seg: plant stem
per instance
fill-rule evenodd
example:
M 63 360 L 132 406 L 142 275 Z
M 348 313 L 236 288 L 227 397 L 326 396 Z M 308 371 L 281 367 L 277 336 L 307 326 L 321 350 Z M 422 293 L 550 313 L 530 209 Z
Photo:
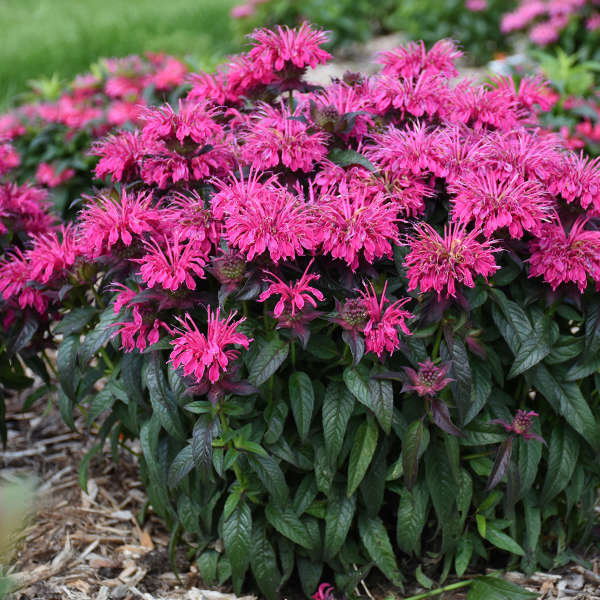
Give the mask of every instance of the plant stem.
M 473 580 L 464 581 L 455 583 L 420 594 L 405 598 L 404 600 L 422 600 L 436 596 L 445 592 L 461 588 L 472 584 Z
M 58 374 L 56 369 L 46 352 L 46 348 L 42 352 L 42 357 L 44 358 L 47 365 L 56 378 L 58 378 Z
M 100 353 L 110 373 L 114 372 L 114 365 L 107 353 L 105 348 L 101 347 L 100 349 Z
M 291 342 L 291 351 L 290 351 L 292 367 L 293 367 L 295 371 L 296 362 L 296 355 L 295 342 L 293 339 Z
M 434 346 L 432 352 L 432 360 L 434 360 L 438 357 L 443 331 L 443 327 L 440 325 L 436 334 L 436 337 L 434 342 Z
M 90 286 L 90 287 L 95 298 L 97 303 L 101 309 L 105 308 L 104 304 L 100 296 L 94 286 Z

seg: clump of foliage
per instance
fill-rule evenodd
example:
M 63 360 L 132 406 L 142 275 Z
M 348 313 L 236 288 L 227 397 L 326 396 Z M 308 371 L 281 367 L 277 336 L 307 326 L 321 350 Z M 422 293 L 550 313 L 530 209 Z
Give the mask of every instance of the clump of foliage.
M 557 136 L 539 131 L 539 117 L 551 107 L 543 81 L 499 79 L 484 85 L 454 81 L 459 52 L 452 42 L 414 43 L 381 54 L 382 73 L 371 78 L 353 72 L 321 89 L 304 80 L 305 68 L 329 61 L 324 33 L 305 24 L 298 29 L 256 30 L 250 48 L 213 74 L 197 73 L 184 100 L 144 110 L 141 127 L 112 134 L 93 145 L 102 188 L 84 198 L 75 224 L 51 230 L 0 261 L 2 313 L 18 320 L 28 311 L 48 320 L 46 341 L 58 344 L 58 406 L 69 425 L 79 408 L 99 435 L 80 472 L 85 485 L 87 463 L 109 440 L 114 454 L 139 439 L 141 475 L 153 509 L 172 528 L 173 544 L 183 536 L 191 545 L 205 583 L 232 581 L 237 592 L 256 583 L 264 597 L 275 598 L 294 576 L 308 595 L 325 579 L 347 594 L 373 570 L 398 587 L 414 572 L 419 581 L 442 580 L 484 564 L 551 568 L 591 544 L 599 471 L 600 305 L 600 169 L 595 161 L 568 151 Z M 473 589 L 483 598 L 496 585 L 485 577 Z

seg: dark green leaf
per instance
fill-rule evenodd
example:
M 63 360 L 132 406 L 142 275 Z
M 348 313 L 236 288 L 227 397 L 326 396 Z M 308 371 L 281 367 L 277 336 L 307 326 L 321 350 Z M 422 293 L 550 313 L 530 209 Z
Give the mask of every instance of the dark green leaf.
M 169 467 L 168 478 L 168 484 L 170 488 L 176 487 L 184 477 L 186 477 L 190 471 L 194 468 L 194 462 L 192 454 L 192 449 L 190 445 L 186 445 L 177 455 Z
M 334 492 L 329 498 L 325 520 L 325 536 L 324 555 L 325 559 L 332 559 L 338 553 L 345 541 L 356 509 L 356 496 L 347 497 L 341 489 L 336 487 Z
M 508 535 L 493 526 L 493 522 L 488 522 L 486 529 L 486 539 L 495 546 L 501 549 L 516 555 L 523 556 L 525 555 L 523 548 L 512 538 Z
M 223 541 L 226 553 L 231 565 L 232 576 L 234 591 L 237 595 L 240 595 L 244 577 L 250 561 L 250 543 L 252 532 L 252 517 L 250 507 L 244 502 L 240 502 L 230 516 L 224 521 L 223 528 Z
M 389 435 L 391 428 L 393 412 L 393 387 L 391 382 L 377 379 L 371 379 L 369 383 L 369 407 L 372 411 L 377 419 L 383 431 Z
M 551 325 L 550 319 L 545 315 L 535 323 L 535 328 L 530 336 L 523 339 L 522 340 L 508 375 L 508 379 L 512 378 L 533 367 L 546 357 L 550 352 L 552 344 L 551 333 L 550 329 Z M 518 333 L 520 331 L 515 327 Z
M 305 440 L 309 432 L 315 399 L 314 392 L 310 377 L 305 372 L 294 372 L 289 379 L 289 394 L 292 411 L 301 440 Z
M 423 437 L 423 432 L 424 428 L 423 421 L 420 419 L 410 425 L 402 441 L 402 454 L 404 479 L 407 489 L 410 490 L 416 481 L 418 473 L 418 464 L 421 453 L 421 448 Z
M 289 343 L 277 336 L 270 341 L 266 343 L 252 362 L 250 367 L 249 380 L 255 385 L 259 386 L 266 382 L 279 368 L 287 358 L 289 351 Z
M 210 417 L 210 415 L 205 414 L 199 416 L 193 427 L 191 448 L 193 464 L 201 469 L 205 473 L 209 470 L 212 463 L 212 454 L 213 450 L 212 443 L 214 438 L 219 432 L 219 426 L 217 420 Z
M 537 597 L 537 594 L 528 591 L 520 587 L 515 584 L 496 577 L 488 576 L 479 576 L 474 581 L 468 593 L 467 600 L 532 600 Z
M 82 367 L 85 367 L 91 359 L 101 347 L 105 345 L 115 332 L 114 324 L 119 320 L 120 315 L 115 313 L 111 304 L 101 313 L 99 321 L 93 330 L 87 333 L 79 349 L 79 361 Z
M 359 486 L 365 474 L 372 459 L 377 445 L 378 435 L 378 428 L 373 420 L 369 419 L 359 426 L 354 441 L 350 454 L 348 472 L 347 495 L 351 496 Z
M 382 573 L 395 585 L 401 587 L 403 578 L 398 568 L 394 552 L 386 530 L 381 518 L 369 518 L 364 514 L 360 514 L 358 521 L 360 538 L 369 556 L 375 563 Z
M 354 165 L 359 165 L 364 167 L 371 171 L 375 171 L 376 169 L 374 165 L 363 155 L 351 149 L 332 148 L 328 155 L 328 159 L 340 166 L 344 167 Z
M 272 456 L 268 455 L 263 457 L 253 454 L 248 454 L 247 458 L 250 465 L 257 474 L 263 485 L 276 502 L 282 505 L 288 500 L 289 494 L 289 490 L 283 473 L 278 463 Z
M 65 336 L 71 335 L 73 333 L 79 333 L 92 318 L 96 315 L 98 311 L 96 308 L 89 306 L 80 307 L 70 310 L 62 319 L 54 329 L 54 333 L 61 334 Z
M 277 564 L 276 555 L 272 545 L 268 539 L 265 526 L 261 524 L 253 527 L 251 542 L 250 562 L 253 575 L 262 593 L 267 600 L 276 600 L 279 596 L 277 591 L 282 577 Z
M 269 504 L 265 510 L 265 514 L 269 522 L 279 533 L 301 546 L 309 550 L 312 548 L 312 541 L 308 532 L 305 526 L 296 515 L 291 508 L 287 507 L 285 509 Z
M 352 414 L 355 403 L 354 395 L 341 383 L 331 383 L 327 388 L 324 399 L 322 409 L 322 418 L 325 447 L 330 460 L 334 465 L 342 447 L 348 422 Z
M 76 392 L 77 385 L 76 368 L 76 361 L 79 348 L 79 335 L 73 335 L 64 338 L 58 349 L 57 358 L 57 366 L 58 378 L 62 389 L 68 398 L 75 402 L 77 397 Z
M 455 335 L 452 340 L 448 341 L 446 347 L 448 355 L 448 359 L 452 361 L 451 371 L 448 375 L 455 380 L 450 384 L 457 409 L 460 424 L 464 425 L 471 404 L 472 388 L 472 378 L 471 369 L 466 348 L 464 342 Z
M 491 472 L 486 485 L 486 491 L 488 491 L 495 487 L 502 479 L 509 465 L 512 451 L 512 445 L 513 439 L 510 437 L 502 443 L 498 449 Z
M 397 514 L 396 540 L 399 548 L 406 553 L 413 553 L 418 556 L 420 554 L 421 540 L 421 535 L 426 522 L 429 496 L 426 486 L 421 482 L 417 482 L 410 491 L 403 489 L 401 491 Z
M 559 493 L 567 486 L 576 466 L 579 453 L 579 443 L 577 438 L 570 428 L 566 427 L 554 427 L 549 446 L 548 467 L 544 484 L 540 500 L 542 506 L 546 505 Z
M 323 563 L 319 561 L 313 561 L 298 555 L 297 562 L 297 566 L 303 592 L 308 599 L 315 592 L 320 581 L 323 569 Z

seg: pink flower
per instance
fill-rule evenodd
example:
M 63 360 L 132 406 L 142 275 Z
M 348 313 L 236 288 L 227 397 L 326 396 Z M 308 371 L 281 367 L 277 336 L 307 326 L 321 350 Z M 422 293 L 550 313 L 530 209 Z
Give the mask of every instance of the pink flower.
M 298 29 L 278 26 L 276 30 L 258 29 L 248 36 L 253 46 L 248 53 L 249 58 L 260 75 L 274 72 L 278 74 L 290 67 L 302 71 L 308 66 L 314 68 L 319 64 L 324 64 L 331 59 L 331 55 L 320 47 L 329 40 L 327 32 L 312 29 L 308 23 L 304 22 Z
M 477 12 L 481 12 L 487 10 L 488 8 L 487 0 L 466 0 L 465 5 L 468 11 Z
M 334 588 L 330 584 L 326 583 L 320 584 L 316 593 L 312 597 L 313 600 L 334 600 L 334 594 L 333 596 Z
M 150 83 L 154 85 L 157 90 L 162 91 L 173 89 L 183 83 L 188 70 L 186 64 L 171 56 L 166 56 L 164 61 L 157 70 L 150 78 Z
M 259 301 L 263 302 L 273 295 L 276 294 L 281 296 L 274 309 L 274 317 L 279 318 L 286 309 L 290 311 L 293 318 L 296 310 L 301 311 L 307 302 L 316 308 L 316 300 L 323 301 L 324 297 L 322 293 L 317 289 L 309 285 L 311 281 L 320 279 L 320 275 L 316 274 L 308 274 L 308 271 L 315 259 L 311 259 L 301 278 L 292 285 L 285 283 L 276 275 L 268 271 L 266 272 L 274 279 L 266 280 L 272 284 L 259 296 Z
M 37 168 L 35 176 L 38 183 L 51 188 L 56 187 L 65 183 L 75 175 L 75 170 L 71 168 L 65 169 L 59 172 L 50 164 L 42 162 Z
M 582 154 L 569 153 L 563 160 L 559 170 L 549 183 L 549 191 L 554 194 L 560 194 L 570 204 L 576 199 L 584 210 L 591 206 L 593 214 L 600 215 L 600 157 L 592 159 Z
M 357 268 L 362 255 L 369 264 L 384 256 L 392 257 L 392 245 L 399 242 L 397 223 L 397 207 L 378 191 L 374 195 L 367 186 L 362 185 L 343 193 L 327 192 L 319 199 L 319 203 L 314 207 L 317 223 L 315 234 L 317 242 L 321 244 L 323 251 L 346 262 L 354 272 Z
M 1 136 L 0 139 L 0 178 L 9 171 L 19 166 L 20 162 L 20 158 L 18 154 L 11 144 L 1 142 Z
M 231 8 L 230 12 L 230 16 L 234 19 L 241 19 L 249 17 L 254 15 L 256 11 L 256 7 L 252 3 L 248 2 L 249 3 L 237 5 Z
M 545 440 L 540 436 L 530 431 L 531 430 L 533 417 L 539 416 L 537 412 L 531 411 L 527 412 L 518 408 L 515 416 L 510 424 L 500 419 L 495 419 L 489 422 L 492 424 L 502 425 L 505 429 L 515 435 L 521 436 L 526 440 L 534 439 L 535 440 L 546 444 Z
M 533 240 L 530 244 L 530 277 L 541 276 L 549 283 L 554 291 L 561 283 L 574 282 L 582 293 L 587 286 L 587 278 L 589 274 L 596 283 L 600 285 L 600 231 L 583 230 L 587 219 L 579 217 L 575 222 L 567 235 L 560 221 L 545 225 L 539 238 Z
M 150 344 L 158 342 L 160 338 L 160 327 L 170 332 L 170 328 L 163 322 L 153 316 L 151 311 L 139 304 L 134 304 L 132 311 L 133 321 L 128 321 L 116 323 L 112 326 L 120 328 L 113 333 L 113 336 L 120 335 L 122 347 L 126 352 L 131 352 L 137 348 L 141 352 Z
M 140 193 L 136 194 L 123 190 L 120 198 L 109 195 L 102 194 L 90 200 L 81 212 L 80 241 L 83 251 L 92 258 L 96 258 L 111 251 L 112 247 L 119 242 L 125 246 L 130 246 L 134 240 L 134 236 L 138 237 L 148 232 L 155 232 L 161 219 L 160 212 L 152 206 L 152 193 Z
M 313 170 L 315 164 L 323 159 L 327 153 L 327 146 L 328 134 L 322 131 L 311 132 L 307 123 L 297 119 L 301 116 L 302 111 L 299 106 L 293 114 L 281 103 L 279 110 L 263 103 L 243 136 L 242 157 L 245 162 L 258 169 L 266 169 L 277 166 L 281 163 L 294 171 L 301 170 L 308 173 Z
M 170 343 L 175 347 L 169 356 L 174 368 L 183 367 L 184 377 L 193 374 L 198 382 L 202 380 L 206 372 L 211 383 L 216 383 L 227 369 L 229 362 L 235 360 L 239 354 L 238 350 L 226 347 L 236 343 L 247 349 L 252 340 L 242 333 L 236 331 L 238 325 L 244 321 L 245 317 L 240 318 L 237 322 L 233 320 L 236 312 L 229 314 L 225 320 L 220 320 L 220 307 L 213 314 L 209 305 L 207 309 L 208 317 L 208 326 L 206 335 L 200 332 L 197 326 L 187 312 L 183 319 L 177 318 L 182 327 L 175 329 L 180 335 Z
M 141 265 L 140 272 L 143 281 L 151 288 L 158 284 L 167 290 L 174 292 L 184 284 L 190 290 L 196 289 L 196 283 L 194 277 L 205 278 L 203 267 L 206 263 L 206 255 L 200 246 L 193 241 L 185 243 L 181 231 L 174 229 L 171 236 L 162 238 L 160 245 L 154 238 L 143 242 L 147 253 L 139 259 L 131 259 Z
M 422 73 L 435 74 L 440 73 L 447 77 L 456 77 L 458 73 L 455 67 L 455 60 L 464 55 L 451 40 L 438 40 L 428 52 L 423 41 L 415 42 L 410 42 L 405 46 L 378 54 L 379 61 L 383 66 L 382 73 L 393 77 L 416 78 Z
M 386 351 L 391 354 L 399 348 L 400 342 L 398 335 L 398 328 L 407 335 L 411 334 L 404 320 L 413 318 L 413 314 L 400 308 L 411 299 L 405 298 L 392 303 L 385 297 L 387 286 L 386 280 L 380 300 L 378 299 L 372 283 L 369 288 L 365 282 L 365 291 L 361 291 L 361 295 L 368 317 L 363 331 L 365 338 L 365 347 L 367 351 L 374 352 L 380 358 L 383 352 Z M 385 303 L 391 304 L 384 309 Z
M 423 362 L 418 364 L 419 368 L 418 372 L 409 367 L 402 367 L 410 380 L 403 385 L 402 392 L 409 391 L 415 391 L 419 396 L 428 397 L 434 396 L 441 391 L 453 380 L 445 376 L 450 368 L 449 362 L 437 367 L 429 357 Z
M 138 295 L 137 291 L 133 290 L 121 283 L 117 282 L 112 284 L 111 288 L 118 292 L 114 300 L 113 309 L 114 313 L 118 314 L 123 307 L 128 308 L 132 300 Z
M 32 280 L 38 280 L 42 283 L 47 283 L 54 275 L 62 273 L 74 264 L 79 252 L 76 240 L 76 231 L 73 225 L 62 225 L 60 231 L 60 238 L 57 231 L 41 234 L 36 234 L 32 237 L 33 247 L 26 254 L 31 270 L 29 275 Z
M 0 233 L 6 232 L 7 228 L 15 232 L 21 230 L 26 232 L 30 235 L 37 233 L 44 233 L 50 230 L 54 219 L 50 213 L 50 205 L 47 199 L 48 195 L 46 190 L 26 184 L 19 186 L 14 183 L 0 184 Z
M 27 257 L 23 255 L 19 249 L 15 248 L 12 252 L 0 257 L 0 292 L 3 300 L 7 301 L 14 297 L 17 301 L 20 308 L 23 309 L 31 307 L 41 314 L 45 314 L 48 304 L 48 298 L 37 288 L 28 284 L 35 283 L 31 275 L 31 266 Z
M 476 171 L 467 171 L 463 176 L 449 185 L 448 192 L 455 195 L 452 201 L 453 205 L 453 219 L 465 224 L 474 220 L 476 229 L 483 230 L 484 235 L 489 238 L 498 230 L 506 227 L 511 237 L 519 239 L 528 231 L 538 236 L 543 222 L 549 220 L 553 207 L 552 201 L 544 186 L 535 180 L 522 181 L 517 173 L 511 178 L 500 180 L 492 173 L 481 174 Z
M 96 178 L 103 179 L 106 175 L 110 175 L 113 181 L 131 181 L 140 177 L 139 165 L 146 150 L 138 131 L 130 132 L 124 131 L 116 135 L 109 136 L 100 141 L 93 144 L 90 153 L 101 157 L 95 169 Z
M 426 223 L 415 224 L 416 236 L 408 240 L 410 251 L 405 259 L 409 281 L 408 291 L 419 288 L 422 293 L 432 290 L 436 291 L 439 299 L 443 291 L 446 296 L 456 297 L 456 283 L 463 284 L 469 287 L 475 287 L 474 276 L 481 275 L 486 279 L 499 268 L 495 263 L 494 254 L 498 249 L 490 239 L 480 243 L 477 238 L 482 232 L 476 229 L 468 233 L 463 225 L 446 224 L 443 237 L 430 225 Z
M 231 245 L 246 254 L 247 259 L 251 260 L 267 251 L 274 262 L 287 258 L 291 259 L 303 254 L 304 249 L 312 249 L 314 245 L 314 228 L 311 217 L 303 199 L 293 195 L 279 185 L 274 177 L 268 178 L 264 183 L 259 181 L 260 176 L 259 172 L 251 172 L 247 178 L 238 180 L 231 176 L 228 182 L 217 180 L 213 181 L 219 191 L 211 200 L 214 217 L 224 221 L 224 235 Z
M 214 276 L 225 288 L 226 292 L 231 292 L 236 289 L 246 276 L 246 262 L 241 254 L 233 251 L 225 251 L 220 248 L 220 254 L 213 258 L 210 268 L 210 271 Z

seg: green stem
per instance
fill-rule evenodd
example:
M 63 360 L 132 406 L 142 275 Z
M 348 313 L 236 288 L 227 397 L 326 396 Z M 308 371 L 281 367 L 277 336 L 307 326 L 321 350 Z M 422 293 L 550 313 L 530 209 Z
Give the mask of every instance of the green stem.
M 445 592 L 450 591 L 471 585 L 473 582 L 472 580 L 463 581 L 452 584 L 426 592 L 409 597 L 408 597 L 403 600 L 422 600 L 436 596 Z
M 295 370 L 296 364 L 296 354 L 295 343 L 292 339 L 291 346 L 291 351 L 290 353 L 291 357 L 291 361 L 293 369 Z
M 105 308 L 104 304 L 100 296 L 94 286 L 92 286 L 94 285 L 90 286 L 93 294 L 100 308 L 103 309 Z
M 58 378 L 58 374 L 56 369 L 54 365 L 48 356 L 45 348 L 42 352 L 42 357 L 44 358 L 47 365 L 56 378 Z
M 101 347 L 100 349 L 100 353 L 108 369 L 109 373 L 112 373 L 114 370 L 114 365 L 107 353 L 105 348 Z
M 433 349 L 432 352 L 432 360 L 434 360 L 438 357 L 439 353 L 439 348 L 440 348 L 443 331 L 443 327 L 440 325 L 437 331 Z
M 289 104 L 289 108 L 290 112 L 293 112 L 293 91 L 291 88 L 288 92 Z

